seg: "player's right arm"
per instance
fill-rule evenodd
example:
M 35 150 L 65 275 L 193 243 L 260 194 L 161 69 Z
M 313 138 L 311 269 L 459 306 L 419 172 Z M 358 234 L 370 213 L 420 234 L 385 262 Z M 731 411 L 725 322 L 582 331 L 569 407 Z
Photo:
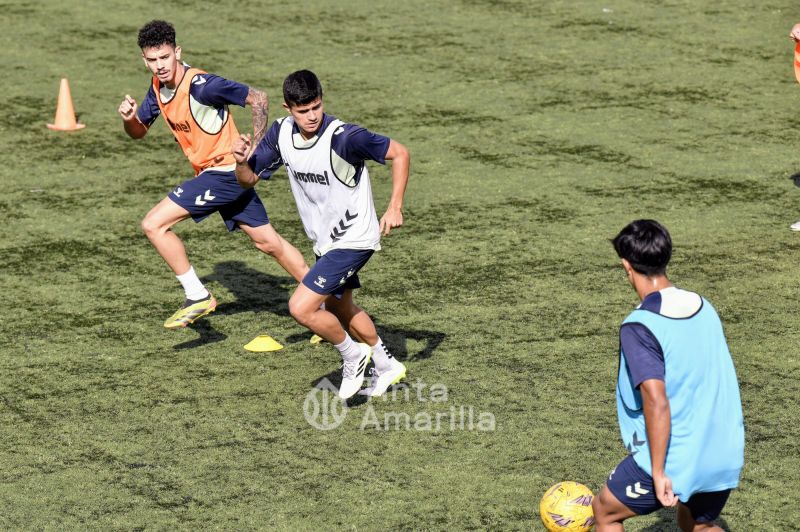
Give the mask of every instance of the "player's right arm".
M 794 25 L 789 35 L 792 40 L 796 42 L 800 42 L 800 23 Z
M 125 131 L 131 137 L 135 139 L 142 138 L 147 134 L 148 128 L 139 119 L 137 115 L 138 106 L 136 101 L 130 95 L 126 95 L 124 99 L 120 104 L 118 108 L 118 112 L 122 118 Z

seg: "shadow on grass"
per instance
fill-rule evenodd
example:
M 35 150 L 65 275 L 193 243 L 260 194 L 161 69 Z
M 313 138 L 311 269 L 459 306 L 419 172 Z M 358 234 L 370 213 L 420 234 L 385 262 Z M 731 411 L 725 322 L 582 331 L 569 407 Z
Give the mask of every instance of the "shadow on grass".
M 379 335 L 392 355 L 399 361 L 414 360 L 420 360 L 430 358 L 446 337 L 444 333 L 433 331 L 405 329 L 388 326 L 381 324 L 373 317 Z M 408 339 L 425 343 L 423 350 L 409 354 Z M 293 343 L 307 341 L 309 334 L 304 332 L 287 337 L 287 341 Z
M 672 532 L 676 530 L 679 530 L 677 522 L 677 515 L 676 510 L 672 509 L 663 508 L 656 513 L 659 518 L 659 522 L 642 529 L 643 532 Z M 717 518 L 714 523 L 727 531 L 731 530 L 723 518 Z
M 227 335 L 218 331 L 205 319 L 202 320 L 187 327 L 197 332 L 199 336 L 192 340 L 177 344 L 172 348 L 176 350 L 181 350 L 190 349 L 213 343 L 220 342 L 226 339 Z
M 376 322 L 376 326 L 379 335 L 390 353 L 399 361 L 416 361 L 430 358 L 446 337 L 444 333 L 433 331 L 396 328 L 380 324 Z M 327 380 L 332 385 L 338 389 L 341 383 L 341 366 L 335 370 L 312 381 L 312 387 L 318 387 Z M 424 343 L 424 349 L 411 353 L 408 346 L 408 339 Z M 366 396 L 355 396 L 347 401 L 349 407 L 358 406 L 366 402 Z M 306 335 L 294 335 L 286 339 L 290 341 L 302 341 L 306 340 Z M 374 366 L 371 362 L 366 371 L 368 376 Z M 396 387 L 403 387 L 408 385 L 401 383 Z
M 317 388 L 330 391 L 334 393 L 340 388 L 342 377 L 341 368 L 319 378 L 312 383 L 312 388 Z M 355 408 L 365 405 L 369 400 L 368 396 L 356 394 L 345 401 L 348 408 Z M 408 388 L 408 383 L 402 382 L 389 387 L 388 392 L 396 389 L 399 390 Z M 364 382 L 369 382 L 369 375 L 373 366 L 371 363 L 367 370 L 367 380 Z
M 227 315 L 245 312 L 269 311 L 277 315 L 288 316 L 288 301 L 294 280 L 289 277 L 276 277 L 249 267 L 242 261 L 227 261 L 215 265 L 214 273 L 201 279 L 202 283 L 216 282 L 226 287 L 236 297 L 233 301 L 220 303 L 212 315 Z M 175 345 L 173 349 L 180 350 L 190 349 L 225 340 L 228 336 L 216 330 L 206 317 L 188 327 L 200 334 L 198 338 Z
M 227 261 L 215 265 L 213 274 L 202 278 L 203 283 L 216 282 L 226 287 L 235 297 L 234 301 L 222 303 L 216 308 L 216 314 L 228 315 L 244 312 L 251 312 L 268 311 L 281 316 L 289 316 L 288 307 L 288 301 L 295 283 L 293 278 L 286 276 L 277 277 L 249 267 L 242 261 Z

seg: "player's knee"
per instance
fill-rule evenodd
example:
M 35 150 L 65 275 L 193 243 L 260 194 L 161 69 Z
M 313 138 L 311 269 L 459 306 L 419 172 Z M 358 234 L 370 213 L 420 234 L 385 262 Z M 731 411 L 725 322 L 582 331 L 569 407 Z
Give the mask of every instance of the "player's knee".
M 264 253 L 274 257 L 278 255 L 281 250 L 281 246 L 279 241 L 275 239 L 267 239 L 259 242 L 255 242 L 255 246 Z
M 598 495 L 592 499 L 592 507 L 595 519 L 598 524 L 608 524 L 616 521 L 611 512 L 610 513 L 605 489 L 602 489 Z
M 592 501 L 592 508 L 596 523 L 601 521 L 600 515 L 603 515 L 604 511 L 602 503 L 600 501 L 600 497 L 598 493 L 598 496 L 594 497 Z
M 158 223 L 154 219 L 154 218 L 148 215 L 141 222 L 141 228 L 144 233 L 149 237 L 157 234 L 160 228 Z
M 292 317 L 300 324 L 305 326 L 308 322 L 311 314 L 300 302 L 293 298 L 289 300 L 289 312 Z

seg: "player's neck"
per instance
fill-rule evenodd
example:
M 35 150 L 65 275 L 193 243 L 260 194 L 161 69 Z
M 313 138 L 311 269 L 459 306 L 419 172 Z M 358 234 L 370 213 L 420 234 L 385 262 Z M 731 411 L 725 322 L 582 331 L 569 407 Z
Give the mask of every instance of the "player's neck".
M 639 274 L 634 277 L 634 288 L 641 301 L 643 300 L 649 295 L 655 292 L 671 287 L 673 285 L 666 276 L 662 275 L 651 277 Z

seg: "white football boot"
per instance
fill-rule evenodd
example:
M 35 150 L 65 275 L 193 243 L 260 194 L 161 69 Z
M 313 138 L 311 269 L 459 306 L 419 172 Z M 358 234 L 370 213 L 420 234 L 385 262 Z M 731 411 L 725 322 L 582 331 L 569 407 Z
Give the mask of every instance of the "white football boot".
M 359 343 L 360 351 L 360 355 L 356 358 L 350 361 L 344 360 L 342 368 L 342 380 L 338 394 L 340 398 L 347 399 L 351 397 L 359 391 L 364 381 L 366 368 L 371 358 L 372 352 L 371 347 L 363 343 Z
M 373 368 L 372 381 L 370 387 L 360 390 L 358 394 L 372 397 L 384 395 L 389 387 L 401 381 L 406 375 L 406 369 L 405 365 L 391 357 L 391 368 L 379 372 L 377 368 Z

